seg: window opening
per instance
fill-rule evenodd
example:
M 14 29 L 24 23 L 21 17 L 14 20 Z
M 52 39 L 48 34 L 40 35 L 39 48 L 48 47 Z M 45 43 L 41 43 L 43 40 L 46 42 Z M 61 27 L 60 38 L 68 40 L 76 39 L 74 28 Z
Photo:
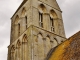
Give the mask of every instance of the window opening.
M 25 17 L 26 19 L 26 30 L 27 28 L 27 17 Z
M 50 21 L 51 27 L 51 31 L 54 32 L 54 22 L 53 18 L 50 17 Z
M 43 14 L 41 13 L 39 13 L 39 26 L 42 27 L 43 27 Z
M 20 36 L 20 24 L 18 24 L 18 36 Z

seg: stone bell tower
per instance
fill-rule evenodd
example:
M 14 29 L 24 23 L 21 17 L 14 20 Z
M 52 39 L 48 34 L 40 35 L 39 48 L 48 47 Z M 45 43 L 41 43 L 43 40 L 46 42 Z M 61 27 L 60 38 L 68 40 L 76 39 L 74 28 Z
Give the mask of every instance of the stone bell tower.
M 17 10 L 14 14 L 11 19 L 11 34 L 10 45 L 8 47 L 8 60 L 46 60 L 44 59 L 48 56 L 47 55 L 51 49 L 55 47 L 64 41 L 65 41 L 66 38 L 65 35 L 64 29 L 62 16 L 62 12 L 57 3 L 56 0 L 23 0 L 23 1 Z

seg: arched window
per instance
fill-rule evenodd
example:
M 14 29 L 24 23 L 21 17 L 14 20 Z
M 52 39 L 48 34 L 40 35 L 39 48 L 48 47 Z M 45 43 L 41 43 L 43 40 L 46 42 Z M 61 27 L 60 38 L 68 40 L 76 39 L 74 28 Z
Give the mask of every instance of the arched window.
M 40 4 L 39 7 L 39 11 L 42 13 L 46 13 L 47 10 L 44 4 Z
M 51 31 L 54 32 L 54 22 L 53 18 L 50 17 L 50 21 Z
M 17 43 L 17 48 L 20 48 L 21 44 L 20 40 L 18 40 Z
M 43 27 L 43 14 L 39 12 L 39 26 L 42 27 Z
M 17 15 L 14 22 L 14 36 L 16 40 L 20 35 L 20 25 L 19 20 L 19 16 Z
M 19 20 L 19 16 L 17 15 L 15 18 L 15 19 L 14 23 L 17 24 L 18 24 Z
M 52 8 L 50 11 L 50 23 L 51 31 L 54 32 L 55 32 L 55 24 L 58 24 L 56 22 L 57 20 L 56 19 L 58 18 L 56 13 Z
M 20 36 L 20 24 L 18 24 L 18 36 Z
M 27 15 L 25 18 L 26 26 L 26 30 L 27 28 Z
M 27 42 L 27 35 L 25 33 L 22 40 L 22 42 Z
M 46 13 L 46 8 L 44 4 L 40 4 L 38 8 L 39 8 L 39 26 L 43 28 L 43 14 Z
M 23 8 L 21 13 L 22 17 L 25 16 L 26 9 L 24 8 L 26 7 Z

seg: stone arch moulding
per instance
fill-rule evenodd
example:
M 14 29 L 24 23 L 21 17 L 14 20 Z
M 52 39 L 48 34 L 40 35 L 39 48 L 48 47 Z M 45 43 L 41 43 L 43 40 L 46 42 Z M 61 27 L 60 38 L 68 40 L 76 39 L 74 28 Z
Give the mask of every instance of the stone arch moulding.
M 22 40 L 22 42 L 27 42 L 27 36 L 28 35 L 24 34 Z
M 44 4 L 40 4 L 38 7 L 40 13 L 46 13 L 47 11 L 47 10 Z
M 15 48 L 15 46 L 13 44 L 11 47 L 11 52 L 14 52 Z
M 16 15 L 14 23 L 17 24 L 18 24 L 19 20 L 19 16 L 17 15 Z
M 57 44 L 58 42 L 57 38 L 54 38 L 54 40 L 56 40 Z
M 18 40 L 16 46 L 18 49 L 21 45 L 21 44 L 20 40 Z
M 52 8 L 50 11 L 50 17 L 54 19 L 58 18 L 57 14 Z
M 25 16 L 26 10 L 24 6 L 22 9 L 21 15 L 22 17 Z
M 45 36 L 48 37 L 50 40 L 50 35 Z
M 42 32 L 38 32 L 37 36 L 40 35 L 43 37 L 43 33 Z
M 46 48 L 48 49 L 47 52 L 48 53 L 51 48 L 50 39 L 50 37 L 48 36 L 46 36 Z
M 44 36 L 40 33 L 37 35 L 42 37 Z
M 55 37 L 53 41 L 54 46 L 55 48 L 58 44 L 58 41 Z
M 39 41 L 40 39 L 43 40 L 43 35 L 40 31 L 37 36 L 39 39 L 40 37 Z

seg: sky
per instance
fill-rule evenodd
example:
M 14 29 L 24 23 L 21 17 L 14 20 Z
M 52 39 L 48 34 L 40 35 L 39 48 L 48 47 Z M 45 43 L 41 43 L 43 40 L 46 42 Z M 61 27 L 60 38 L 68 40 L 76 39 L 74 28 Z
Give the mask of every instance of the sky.
M 10 43 L 10 34 L 11 20 L 10 19 L 15 12 L 19 6 L 21 4 L 22 0 L 0 0 L 0 60 L 7 60 L 7 56 L 8 50 L 7 52 L 8 49 L 7 48 Z M 80 30 L 80 6 L 79 8 L 80 4 L 80 0 L 57 0 L 58 3 L 62 11 L 63 20 L 64 24 L 65 32 L 67 38 L 71 36 Z

